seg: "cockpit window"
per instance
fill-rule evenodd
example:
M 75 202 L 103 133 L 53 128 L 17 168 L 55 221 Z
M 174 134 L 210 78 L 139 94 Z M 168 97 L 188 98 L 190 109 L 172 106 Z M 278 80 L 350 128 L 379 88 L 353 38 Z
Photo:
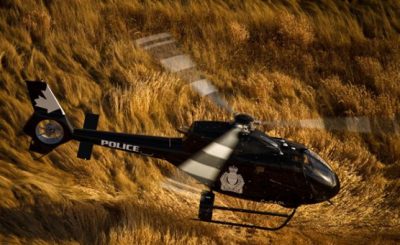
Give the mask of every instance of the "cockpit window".
M 337 183 L 335 176 L 331 168 L 319 155 L 314 152 L 310 150 L 306 150 L 305 149 L 304 154 L 306 158 L 309 162 L 309 164 L 304 164 L 304 170 L 307 175 L 308 176 L 318 182 L 331 187 L 334 187 Z
M 312 162 L 317 161 L 321 163 L 325 166 L 330 170 L 332 170 L 332 168 L 327 164 L 325 160 L 324 160 L 316 153 L 311 150 L 305 150 L 305 159 L 304 163 L 308 164 L 310 163 L 314 163 Z
M 308 161 L 306 157 L 303 155 L 293 154 L 292 156 L 292 160 L 298 162 L 302 163 L 306 163 Z
M 249 134 L 244 134 L 240 136 L 241 138 L 240 142 L 241 142 L 238 152 L 241 152 L 245 154 L 253 154 L 262 155 L 267 154 L 276 153 L 280 151 L 280 149 L 277 143 L 271 139 L 266 136 L 261 132 L 257 130 L 256 130 Z

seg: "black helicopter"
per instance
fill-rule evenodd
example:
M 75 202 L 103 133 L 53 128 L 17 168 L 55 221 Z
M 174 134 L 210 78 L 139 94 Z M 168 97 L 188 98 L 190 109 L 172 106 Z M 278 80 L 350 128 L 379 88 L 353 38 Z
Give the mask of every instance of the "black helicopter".
M 231 122 L 219 121 L 196 121 L 189 127 L 178 129 L 184 136 L 180 138 L 175 138 L 97 131 L 98 115 L 86 113 L 83 129 L 73 128 L 47 83 L 40 81 L 26 81 L 34 112 L 24 127 L 24 132 L 32 138 L 29 150 L 45 155 L 58 146 L 70 140 L 80 141 L 77 157 L 89 160 L 92 153 L 93 145 L 97 145 L 166 160 L 208 187 L 201 195 L 198 218 L 202 221 L 270 230 L 279 229 L 286 225 L 293 216 L 297 207 L 301 205 L 318 203 L 330 200 L 340 191 L 340 183 L 338 177 L 329 165 L 317 154 L 303 145 L 280 138 L 270 137 L 254 127 L 260 123 L 247 114 L 234 113 L 234 118 Z M 220 96 L 214 86 L 195 71 L 194 64 L 187 55 L 178 54 L 175 47 L 157 52 L 153 50 L 166 45 L 175 45 L 171 35 L 163 33 L 136 40 L 137 46 L 149 51 L 159 59 L 164 68 L 189 80 L 192 86 L 202 95 L 208 97 L 229 112 L 234 112 Z M 214 209 L 226 210 L 282 217 L 286 218 L 282 224 L 276 227 L 266 227 L 213 220 L 212 215 Z M 272 202 L 293 210 L 288 214 L 214 206 L 214 191 L 238 198 L 260 202 Z M 191 69 L 190 76 L 181 73 Z

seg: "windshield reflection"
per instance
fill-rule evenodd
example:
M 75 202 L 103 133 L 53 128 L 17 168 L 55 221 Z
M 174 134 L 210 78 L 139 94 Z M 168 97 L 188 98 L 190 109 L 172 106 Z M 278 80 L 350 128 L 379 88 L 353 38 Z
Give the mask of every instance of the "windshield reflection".
M 322 184 L 327 185 L 333 187 L 337 184 L 336 179 L 333 172 L 331 167 L 317 154 L 314 152 L 310 150 L 305 150 L 305 169 L 307 170 L 308 176 Z

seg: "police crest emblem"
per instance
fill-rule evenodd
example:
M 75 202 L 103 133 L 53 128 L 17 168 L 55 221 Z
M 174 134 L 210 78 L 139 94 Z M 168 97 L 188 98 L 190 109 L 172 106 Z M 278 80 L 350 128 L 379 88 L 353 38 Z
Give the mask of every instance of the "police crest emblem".
M 241 175 L 237 173 L 239 169 L 235 166 L 230 166 L 229 168 L 229 172 L 225 172 L 220 178 L 221 184 L 221 190 L 233 192 L 241 194 L 243 193 L 244 180 L 242 176 Z

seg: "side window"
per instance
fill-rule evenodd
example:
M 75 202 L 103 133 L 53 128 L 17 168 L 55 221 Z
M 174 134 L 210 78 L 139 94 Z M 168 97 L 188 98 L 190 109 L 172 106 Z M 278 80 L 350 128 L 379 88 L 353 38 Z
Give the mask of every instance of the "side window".
M 256 155 L 262 154 L 265 152 L 266 148 L 264 144 L 257 139 L 248 135 L 244 136 L 242 136 L 240 142 L 240 153 L 245 155 L 249 155 L 258 154 Z
M 304 157 L 303 155 L 295 154 L 293 154 L 292 159 L 293 161 L 303 163 L 305 158 Z
M 237 151 L 238 155 L 247 159 L 254 161 L 258 161 L 260 160 L 265 161 L 265 159 L 272 159 L 274 156 L 273 152 L 270 148 L 265 145 L 265 143 L 258 139 L 257 138 L 246 135 L 247 136 L 242 136 L 241 140 L 240 138 L 240 143 L 237 149 L 239 149 Z
M 309 166 L 309 161 L 307 157 L 306 158 L 304 154 L 293 154 L 291 157 L 291 159 L 296 165 L 297 166 L 300 168 L 302 168 L 304 166 Z

